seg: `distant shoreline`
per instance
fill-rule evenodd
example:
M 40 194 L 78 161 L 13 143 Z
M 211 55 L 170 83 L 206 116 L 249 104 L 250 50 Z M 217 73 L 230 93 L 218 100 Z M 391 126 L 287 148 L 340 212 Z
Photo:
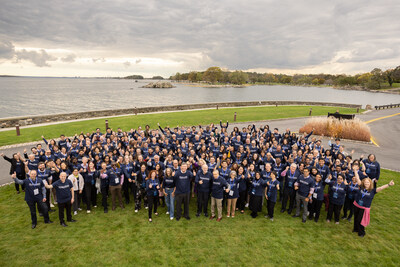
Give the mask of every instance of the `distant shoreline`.
M 400 95 L 400 88 L 377 89 L 370 89 L 360 86 L 351 86 L 349 85 L 345 86 L 323 85 L 302 84 L 302 85 L 297 84 L 293 84 L 275 83 L 268 83 L 244 84 L 240 85 L 234 84 L 211 84 L 204 82 L 200 82 L 178 81 L 166 79 L 162 81 L 170 81 L 174 83 L 180 84 L 192 87 L 213 88 L 243 88 L 251 86 L 287 86 L 310 87 L 326 87 L 335 89 L 340 90 L 350 90 L 371 92 L 376 93 L 380 93 L 393 94 Z M 131 80 L 135 79 L 127 79 L 119 77 L 64 77 L 42 76 L 27 76 L 5 75 L 0 75 L 0 78 L 39 78 L 52 79 L 50 78 L 59 79 L 110 79 Z M 139 79 L 142 81 L 155 80 L 151 78 Z

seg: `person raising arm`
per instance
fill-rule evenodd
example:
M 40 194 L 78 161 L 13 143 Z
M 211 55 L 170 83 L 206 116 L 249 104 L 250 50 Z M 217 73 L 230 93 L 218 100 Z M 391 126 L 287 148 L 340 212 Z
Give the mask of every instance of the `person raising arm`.
M 354 203 L 353 201 L 354 207 L 354 225 L 353 232 L 357 232 L 360 237 L 365 237 L 365 226 L 369 225 L 370 219 L 370 209 L 372 201 L 376 193 L 378 193 L 385 189 L 389 188 L 390 186 L 394 186 L 394 181 L 392 180 L 387 184 L 374 189 L 374 184 L 370 178 L 366 178 L 361 181 L 358 173 L 359 167 L 358 165 L 353 165 L 353 169 L 357 183 L 360 187 L 360 190 L 356 193 Z

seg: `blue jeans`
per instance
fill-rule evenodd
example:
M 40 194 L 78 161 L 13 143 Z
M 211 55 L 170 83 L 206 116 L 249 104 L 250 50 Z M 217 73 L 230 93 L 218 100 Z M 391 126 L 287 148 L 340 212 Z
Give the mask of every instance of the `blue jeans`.
M 170 188 L 166 188 L 165 191 L 168 194 L 165 196 L 165 200 L 167 207 L 167 209 L 170 215 L 170 218 L 173 218 L 174 216 L 174 205 L 175 197 L 171 195 L 174 190 L 173 188 L 169 189 Z

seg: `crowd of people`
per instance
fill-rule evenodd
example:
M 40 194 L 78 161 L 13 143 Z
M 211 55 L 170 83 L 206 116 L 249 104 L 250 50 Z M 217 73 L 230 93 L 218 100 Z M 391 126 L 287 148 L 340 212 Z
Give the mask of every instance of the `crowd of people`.
M 365 235 L 365 227 L 369 222 L 370 205 L 375 194 L 394 184 L 393 180 L 388 184 L 379 186 L 380 166 L 373 154 L 366 158 L 352 159 L 353 152 L 346 152 L 339 139 L 330 141 L 328 147 L 324 148 L 321 141 L 309 134 L 299 135 L 287 129 L 281 134 L 277 128 L 270 130 L 268 125 L 257 127 L 250 125 L 241 129 L 234 127 L 232 131 L 228 131 L 229 123 L 220 123 L 220 128 L 212 124 L 205 127 L 201 126 L 166 128 L 152 129 L 148 126 L 124 132 L 119 127 L 116 132 L 109 128 L 103 134 L 98 127 L 93 133 L 82 133 L 71 138 L 61 135 L 59 141 L 43 139 L 47 147 L 40 144 L 32 148 L 29 156 L 24 150 L 24 156 L 16 152 L 11 158 L 1 155 L 11 163 L 10 174 L 15 181 L 17 193 L 20 185 L 25 192 L 25 199 L 30 209 L 33 229 L 37 226 L 36 207 L 46 223 L 52 223 L 48 213 L 54 211 L 54 204 L 58 206 L 60 224 L 65 227 L 64 210 L 66 211 L 67 222 L 75 222 L 73 218 L 85 205 L 87 214 L 97 207 L 97 195 L 101 195 L 101 204 L 106 214 L 109 210 L 109 201 L 113 211 L 118 207 L 122 209 L 132 201 L 135 214 L 143 208 L 147 210 L 150 223 L 163 206 L 170 219 L 179 221 L 183 217 L 189 221 L 189 201 L 197 195 L 196 217 L 205 216 L 220 222 L 225 211 L 226 217 L 233 218 L 249 209 L 252 218 L 256 218 L 266 205 L 266 217 L 273 222 L 276 202 L 280 203 L 280 212 L 286 212 L 294 217 L 300 217 L 304 224 L 308 219 L 318 222 L 323 203 L 327 211 L 326 222 L 330 222 L 333 218 L 337 225 L 341 219 L 351 220 L 354 216 L 354 230 L 360 237 Z

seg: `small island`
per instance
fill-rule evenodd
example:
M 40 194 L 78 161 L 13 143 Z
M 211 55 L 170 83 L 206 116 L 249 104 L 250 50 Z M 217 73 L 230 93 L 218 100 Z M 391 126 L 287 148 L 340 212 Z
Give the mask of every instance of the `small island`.
M 176 86 L 174 86 L 169 82 L 162 81 L 162 82 L 160 81 L 158 82 L 152 82 L 146 85 L 142 86 L 142 88 L 173 88 Z

